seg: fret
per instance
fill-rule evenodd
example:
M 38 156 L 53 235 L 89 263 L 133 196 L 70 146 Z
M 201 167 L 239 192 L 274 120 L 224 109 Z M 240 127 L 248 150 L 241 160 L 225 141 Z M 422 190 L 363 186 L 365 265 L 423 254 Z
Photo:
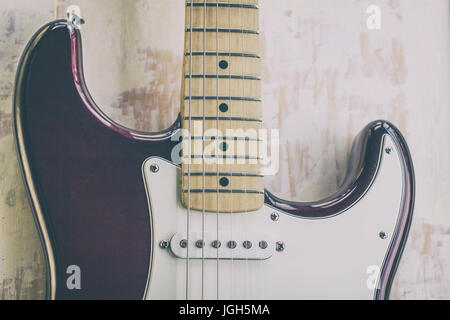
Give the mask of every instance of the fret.
M 187 4 L 194 3 L 194 6 L 196 6 L 195 3 L 198 3 L 202 5 L 202 6 L 206 3 L 213 3 L 216 5 L 221 3 L 228 4 L 228 3 L 233 4 L 255 5 L 258 5 L 259 1 L 260 0 L 224 0 L 220 1 L 204 0 L 186 0 L 185 3 Z
M 217 124 L 217 120 L 208 120 L 204 121 L 200 120 L 191 120 L 191 135 L 195 137 L 202 137 L 204 132 L 207 137 L 218 135 L 217 136 L 230 138 L 234 136 L 234 139 L 226 139 L 229 141 L 248 141 L 252 142 L 257 141 L 261 141 L 261 137 L 259 136 L 259 132 L 263 126 L 261 122 L 219 120 Z M 187 125 L 190 120 L 183 120 L 182 125 Z M 235 136 L 241 137 L 241 140 L 236 140 Z M 213 140 L 224 140 L 222 139 L 210 139 Z M 199 139 L 190 139 L 194 141 Z M 185 142 L 189 140 L 187 138 Z
M 244 172 L 257 174 L 261 174 L 261 164 L 246 163 L 248 164 L 234 163 L 231 164 L 224 161 L 220 162 L 215 161 L 221 159 L 207 159 L 205 162 L 205 170 L 203 167 L 203 159 L 196 159 L 196 161 L 190 165 L 191 169 L 191 172 L 202 172 L 203 170 L 206 172 L 218 171 L 221 172 Z M 182 172 L 188 172 L 187 170 Z
M 260 59 L 252 57 L 228 56 L 229 57 L 206 56 L 185 56 L 184 61 L 184 74 L 190 74 L 190 64 L 192 59 L 192 74 L 210 74 L 229 75 L 231 74 L 253 76 L 260 76 L 261 64 Z M 227 69 L 222 69 L 218 66 L 221 61 L 225 61 L 229 64 Z
M 249 190 L 243 189 L 236 189 L 230 190 L 232 189 L 205 189 L 201 188 L 203 189 L 190 189 L 190 192 L 195 193 L 239 193 L 258 194 L 264 194 L 264 192 L 260 190 L 255 190 L 247 189 Z M 188 189 L 183 190 L 184 194 L 185 193 L 189 192 Z
M 205 5 L 208 7 L 215 7 L 238 8 L 255 9 L 259 9 L 258 5 L 254 4 L 247 4 L 235 3 L 215 2 L 209 2 L 205 3 L 201 2 L 194 2 L 192 6 L 195 7 L 204 7 Z M 187 7 L 191 6 L 191 2 L 187 2 Z
M 245 141 L 243 140 L 235 142 L 193 140 L 195 141 L 191 141 L 191 147 L 190 152 L 193 154 L 189 157 L 189 141 L 183 141 L 183 148 L 188 151 L 183 153 L 183 158 L 186 162 L 190 159 L 196 160 L 201 159 L 205 156 L 204 159 L 213 160 L 217 159 L 222 160 L 263 160 L 258 151 L 262 149 L 261 142 L 255 141 Z M 222 149 L 224 143 L 226 146 L 226 150 Z M 217 161 L 216 163 L 221 163 Z
M 198 140 L 213 141 L 217 140 L 222 141 L 228 141 L 226 140 L 235 141 L 253 141 L 260 142 L 264 141 L 260 138 L 248 137 L 241 137 L 233 136 L 235 137 L 219 136 L 190 136 L 192 137 L 187 136 L 183 136 L 183 140 L 187 140 L 191 139 L 192 140 Z
M 240 136 L 244 137 L 248 136 L 258 138 L 262 125 L 261 121 L 230 120 L 226 118 L 224 119 L 217 119 L 207 118 L 203 121 L 203 115 L 199 115 L 197 120 L 194 118 L 189 119 L 189 113 L 187 112 L 182 114 L 182 128 L 191 128 L 190 133 L 193 136 L 201 136 L 205 135 L 212 136 Z M 191 117 L 195 117 L 196 115 L 191 114 Z
M 259 177 L 261 178 L 265 176 L 261 174 L 241 173 L 235 172 L 229 173 L 231 172 L 191 172 L 190 176 L 193 177 L 204 176 L 211 177 L 209 176 L 229 177 L 231 176 L 236 177 Z M 186 171 L 183 176 L 187 176 L 189 175 Z
M 204 13 L 205 11 L 205 6 L 197 6 L 192 9 L 193 22 L 191 27 L 190 20 L 191 15 L 190 8 L 186 10 L 186 25 L 188 29 L 190 27 L 195 28 L 205 28 L 223 28 L 240 29 L 259 30 L 259 16 L 257 10 L 251 10 L 250 8 L 226 7 L 206 7 L 206 17 Z M 206 19 L 206 25 L 205 22 L 205 17 Z
M 239 140 L 233 139 L 206 139 L 202 139 L 202 136 L 198 136 L 197 135 L 198 139 L 192 139 L 186 138 L 183 142 L 187 149 L 188 145 L 190 139 L 192 148 L 191 152 L 196 152 L 193 150 L 200 150 L 200 153 L 203 148 L 203 143 L 205 143 L 205 148 L 211 149 L 212 145 L 214 150 L 218 149 L 218 143 L 226 142 L 230 146 L 230 150 L 233 150 L 237 148 L 242 148 L 242 146 L 245 146 L 245 150 L 248 150 L 250 148 L 254 148 L 260 143 L 265 142 L 256 136 L 250 138 L 248 137 L 243 137 Z M 187 150 L 185 153 L 186 154 L 190 153 Z
M 254 76 L 238 75 L 234 75 L 206 74 L 195 74 L 191 75 L 186 73 L 185 78 L 186 79 L 191 79 L 189 78 L 197 79 L 201 78 L 212 79 L 225 79 L 244 80 L 260 80 L 260 77 Z
M 240 52 L 219 52 L 201 51 L 197 51 L 190 53 L 192 52 L 187 51 L 186 53 L 185 51 L 185 56 L 190 56 L 192 53 L 192 56 L 217 56 L 224 57 L 222 56 L 231 57 L 239 57 L 260 58 L 260 55 Z
M 202 120 L 209 121 L 238 121 L 257 122 L 262 122 L 262 119 L 254 118 L 234 117 L 215 117 L 211 116 L 205 117 L 207 116 L 186 116 L 185 115 L 184 120 L 194 120 L 198 121 Z
M 258 35 L 260 31 L 255 30 L 243 29 L 221 28 L 191 28 L 193 29 L 188 28 L 187 30 L 186 28 L 186 32 L 206 32 L 213 33 L 211 32 L 220 33 L 233 33 L 250 34 L 254 34 Z
M 262 119 L 262 102 L 258 101 L 247 101 L 229 100 L 227 96 L 227 99 L 219 100 L 191 100 L 187 99 L 183 101 L 183 110 L 186 111 L 182 116 L 189 116 L 189 104 L 191 109 L 190 115 L 193 116 L 220 117 L 234 117 L 255 118 Z
M 192 159 L 190 160 L 204 159 L 209 160 L 209 159 L 230 160 L 263 160 L 263 158 L 261 157 L 255 156 L 251 156 L 231 155 L 215 155 L 201 154 L 198 154 L 194 155 L 190 155 L 192 156 L 186 155 L 182 157 L 187 160 Z
M 259 81 L 243 79 L 197 78 L 185 78 L 185 96 L 188 97 L 192 95 L 194 101 L 196 96 L 202 97 L 205 96 L 214 98 L 208 98 L 205 100 L 215 99 L 225 97 L 224 100 L 230 100 L 230 96 L 232 97 L 243 98 L 234 100 L 255 101 L 260 101 L 261 93 L 261 87 Z M 246 96 L 241 97 L 242 93 Z M 189 88 L 189 84 L 191 84 L 191 88 Z
M 190 48 L 190 38 L 192 35 L 192 51 L 217 51 L 222 52 L 224 51 L 237 52 L 241 51 L 254 54 L 258 54 L 260 50 L 259 47 L 259 34 L 222 33 L 207 33 L 193 32 L 195 33 L 186 32 L 186 49 Z M 204 42 L 204 37 L 206 37 L 206 48 Z
M 229 96 L 231 97 L 223 96 L 185 96 L 185 100 L 191 100 L 189 99 L 196 100 L 204 100 L 202 99 L 211 100 L 223 100 L 242 101 L 246 101 L 261 102 L 261 98 L 247 97 Z

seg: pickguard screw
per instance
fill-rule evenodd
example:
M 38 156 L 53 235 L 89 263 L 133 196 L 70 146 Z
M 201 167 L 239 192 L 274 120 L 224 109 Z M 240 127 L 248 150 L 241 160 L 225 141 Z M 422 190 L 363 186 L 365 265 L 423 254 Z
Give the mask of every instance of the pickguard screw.
M 159 245 L 161 249 L 167 249 L 169 246 L 169 241 L 165 240 L 162 240 Z
M 227 245 L 229 247 L 227 248 L 234 249 L 235 249 L 237 245 L 236 241 L 229 241 Z
M 216 240 L 212 242 L 212 247 L 216 249 L 220 248 L 221 246 L 221 242 L 218 240 Z
M 391 147 L 387 147 L 385 150 L 387 154 L 391 154 L 393 150 Z
M 188 240 L 184 239 L 180 241 L 180 247 L 182 248 L 186 248 L 187 246 L 187 241 Z
M 382 231 L 379 233 L 379 237 L 382 239 L 387 239 L 388 236 L 386 232 Z
M 155 173 L 159 172 L 159 166 L 155 164 L 152 164 L 150 167 L 150 169 L 152 173 Z
M 252 245 L 252 244 L 251 242 L 247 240 L 248 241 L 244 241 L 243 243 L 243 247 L 246 249 L 251 249 Z
M 263 240 L 264 241 L 260 241 L 259 243 L 259 247 L 262 249 L 266 249 L 268 247 L 268 243 L 267 242 Z
M 279 214 L 275 212 L 271 214 L 271 220 L 274 221 L 278 221 L 279 219 Z
M 285 250 L 285 246 L 284 242 L 280 242 L 282 241 L 276 243 L 276 250 L 279 252 L 281 252 Z

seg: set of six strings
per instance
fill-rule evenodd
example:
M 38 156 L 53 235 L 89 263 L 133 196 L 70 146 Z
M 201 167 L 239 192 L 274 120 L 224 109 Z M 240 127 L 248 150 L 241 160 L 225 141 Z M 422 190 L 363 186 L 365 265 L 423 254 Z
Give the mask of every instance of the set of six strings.
M 201 283 L 201 295 L 202 301 L 205 297 L 205 266 L 204 262 L 205 258 L 204 252 L 205 244 L 205 219 L 206 201 L 205 192 L 206 174 L 205 151 L 206 95 L 206 72 L 207 4 L 206 0 L 203 5 L 203 96 L 202 164 L 203 166 L 202 183 L 202 245 L 201 272 L 202 276 Z M 189 139 L 188 183 L 187 216 L 187 248 L 186 271 L 186 300 L 188 300 L 190 288 L 189 284 L 190 266 L 189 246 L 190 242 L 190 238 L 191 184 L 192 136 L 191 132 L 192 126 L 192 118 L 191 114 L 192 104 L 192 81 L 193 63 L 192 59 L 193 55 L 193 39 L 192 35 L 193 25 L 193 0 L 190 0 L 190 25 L 189 32 L 190 34 L 189 63 L 189 131 L 188 135 Z M 219 42 L 218 38 L 219 28 L 218 24 L 219 20 L 219 2 L 216 2 L 216 75 L 216 126 L 215 147 L 216 153 L 219 149 L 219 69 Z M 219 248 L 220 244 L 219 239 L 219 210 L 220 198 L 219 175 L 219 156 L 216 156 L 217 175 L 216 196 L 217 205 L 216 216 L 216 238 L 219 244 L 216 251 L 216 296 L 219 300 Z M 231 240 L 233 237 L 233 181 L 232 183 L 233 173 L 232 166 L 230 166 L 229 180 L 230 192 L 230 230 Z M 241 8 L 240 13 L 240 18 L 242 41 L 241 55 L 242 75 L 241 79 L 245 82 L 244 69 L 244 26 L 242 9 L 244 5 L 243 1 L 238 8 Z M 232 120 L 231 71 L 231 67 L 229 70 L 229 96 L 230 132 L 233 132 Z M 229 62 L 230 64 L 232 55 L 231 48 L 231 2 L 228 6 L 229 40 L 228 46 L 229 50 Z M 233 252 L 231 252 L 231 299 L 233 296 Z M 247 175 L 245 172 L 241 175 L 244 177 L 244 194 L 247 195 Z M 245 98 L 245 83 L 242 83 L 242 89 L 243 93 L 242 97 Z M 244 215 L 246 218 L 248 209 L 246 201 Z M 248 274 L 248 257 L 246 257 L 246 271 Z M 244 104 L 244 99 L 242 99 L 242 110 L 245 111 Z M 228 139 L 225 134 L 223 138 L 224 142 Z

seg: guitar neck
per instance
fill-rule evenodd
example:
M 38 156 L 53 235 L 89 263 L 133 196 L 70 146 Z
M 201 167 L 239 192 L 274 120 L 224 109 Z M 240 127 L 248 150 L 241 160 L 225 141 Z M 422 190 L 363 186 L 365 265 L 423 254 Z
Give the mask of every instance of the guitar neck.
M 259 133 L 262 123 L 262 108 L 261 103 L 258 6 L 258 0 L 233 0 L 217 2 L 186 0 L 186 13 L 183 97 L 181 112 L 183 133 L 182 192 L 182 201 L 185 206 L 198 210 L 228 212 L 241 212 L 258 210 L 264 203 L 264 180 L 261 174 L 260 140 Z

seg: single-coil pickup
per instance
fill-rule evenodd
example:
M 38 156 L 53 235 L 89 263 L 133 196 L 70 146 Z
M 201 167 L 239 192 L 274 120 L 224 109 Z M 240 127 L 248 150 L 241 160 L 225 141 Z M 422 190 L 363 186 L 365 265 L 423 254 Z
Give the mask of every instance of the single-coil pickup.
M 178 233 L 173 236 L 170 241 L 170 250 L 177 258 L 186 259 L 193 259 L 246 260 L 265 260 L 271 257 L 276 249 L 276 245 L 268 236 L 255 234 L 246 234 L 244 233 L 236 234 L 228 232 L 225 233 L 204 233 L 190 233 L 188 238 L 186 233 Z

